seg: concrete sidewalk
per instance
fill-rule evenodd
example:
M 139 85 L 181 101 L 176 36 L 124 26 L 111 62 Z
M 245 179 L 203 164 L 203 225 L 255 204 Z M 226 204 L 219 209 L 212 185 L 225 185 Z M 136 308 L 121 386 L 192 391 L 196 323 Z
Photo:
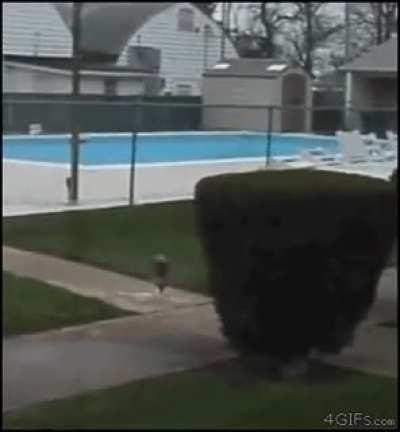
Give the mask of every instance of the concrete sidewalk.
M 65 329 L 5 339 L 3 346 L 3 412 L 28 406 L 32 404 L 80 394 L 90 390 L 106 388 L 140 379 L 193 369 L 236 357 L 235 353 L 221 334 L 219 321 L 211 304 L 194 307 L 177 309 L 173 312 L 148 314 Z M 390 306 L 373 312 L 370 319 L 360 326 L 353 346 L 336 356 L 324 357 L 323 361 L 335 365 L 393 377 L 397 376 L 397 330 L 375 326 L 383 319 L 395 316 L 396 304 Z M 385 315 L 380 314 L 385 310 Z
M 140 279 L 105 270 L 89 265 L 74 262 L 39 253 L 25 251 L 3 246 L 3 270 L 9 271 L 19 276 L 28 277 L 46 282 L 52 285 L 61 287 L 80 295 L 96 298 L 125 310 L 141 313 L 166 312 L 178 308 L 205 304 L 213 302 L 210 297 L 169 287 L 160 295 L 155 285 Z
M 234 357 L 235 353 L 231 350 L 219 331 L 219 324 L 211 304 L 192 308 L 181 308 L 169 313 L 158 313 L 122 318 L 111 321 L 33 335 L 8 338 L 3 341 L 3 411 L 24 407 L 36 403 L 76 395 L 90 390 L 110 387 L 139 379 L 192 369 Z
M 196 368 L 236 356 L 220 332 L 219 321 L 209 298 L 171 289 L 161 296 L 154 294 L 155 287 L 140 280 L 39 254 L 3 248 L 3 264 L 5 269 L 21 275 L 36 278 L 60 285 L 80 294 L 95 296 L 118 306 L 145 314 L 32 335 L 5 339 L 3 346 L 3 411 L 19 408 L 38 402 L 71 396 L 93 389 L 105 388 L 137 379 Z M 395 377 L 397 373 L 397 329 L 378 327 L 377 323 L 397 319 L 397 268 L 385 269 L 379 282 L 377 299 L 366 321 L 359 326 L 353 346 L 336 356 L 325 356 L 324 361 L 332 364 Z

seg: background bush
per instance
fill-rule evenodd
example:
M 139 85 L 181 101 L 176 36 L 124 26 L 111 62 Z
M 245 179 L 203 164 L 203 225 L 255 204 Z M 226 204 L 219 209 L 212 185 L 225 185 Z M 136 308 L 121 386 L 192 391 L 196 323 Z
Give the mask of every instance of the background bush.
M 195 202 L 197 224 L 208 262 L 210 285 L 214 295 L 216 309 L 220 316 L 224 333 L 235 347 L 244 352 L 269 354 L 283 360 L 299 355 L 307 355 L 313 347 L 328 352 L 337 352 L 350 341 L 356 324 L 365 317 L 374 299 L 376 286 L 391 249 L 394 239 L 396 195 L 393 183 L 362 176 L 312 170 L 284 170 L 222 175 L 203 179 L 197 184 Z
M 397 185 L 397 168 L 395 168 L 392 173 L 390 177 L 390 180 L 396 183 Z

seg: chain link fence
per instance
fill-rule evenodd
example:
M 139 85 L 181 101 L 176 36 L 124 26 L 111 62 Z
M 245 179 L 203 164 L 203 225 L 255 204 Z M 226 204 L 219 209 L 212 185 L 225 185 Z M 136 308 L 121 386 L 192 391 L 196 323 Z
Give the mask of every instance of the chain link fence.
M 69 134 L 74 125 L 82 135 L 79 150 L 79 204 L 90 206 L 129 204 L 192 198 L 196 181 L 205 176 L 228 172 L 238 172 L 260 169 L 274 161 L 291 162 L 299 161 L 303 150 L 321 148 L 330 153 L 337 151 L 335 131 L 358 129 L 362 134 L 375 133 L 379 139 L 386 140 L 386 130 L 397 131 L 397 107 L 346 109 L 336 106 L 305 107 L 293 106 L 203 105 L 200 98 L 147 98 L 131 97 L 121 98 L 117 101 L 99 97 L 74 99 L 70 97 L 15 97 L 3 97 L 3 206 L 23 212 L 27 208 L 49 209 L 65 206 L 69 200 L 68 192 L 71 173 L 71 142 Z

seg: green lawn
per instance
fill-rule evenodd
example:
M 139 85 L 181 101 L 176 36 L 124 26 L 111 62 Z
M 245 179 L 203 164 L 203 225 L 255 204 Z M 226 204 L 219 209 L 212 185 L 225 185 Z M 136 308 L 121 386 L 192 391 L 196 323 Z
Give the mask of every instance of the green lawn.
M 131 313 L 119 309 L 95 299 L 88 298 L 77 295 L 60 288 L 51 286 L 31 279 L 18 277 L 3 271 L 3 335 L 8 336 L 27 333 L 32 333 L 57 328 L 124 316 Z
M 37 251 L 95 265 L 107 269 L 148 279 L 152 278 L 152 258 L 155 254 L 165 253 L 172 263 L 170 281 L 172 285 L 192 291 L 207 293 L 206 265 L 199 239 L 195 227 L 193 201 L 188 201 L 104 209 L 31 216 L 23 216 L 3 219 L 3 244 L 27 250 Z
M 151 258 L 158 253 L 165 253 L 172 263 L 171 272 L 171 281 L 173 285 L 199 292 L 206 292 L 206 268 L 199 240 L 195 231 L 193 204 L 189 201 L 181 202 L 145 205 L 141 206 L 73 212 L 44 215 L 3 218 L 3 243 L 23 249 L 39 251 L 77 261 L 81 261 L 119 272 L 138 276 L 147 279 L 151 277 Z
M 339 414 L 359 412 L 374 419 L 397 419 L 397 388 L 396 381 L 389 378 L 368 375 L 315 364 L 308 376 L 287 381 L 280 381 L 269 378 L 242 359 L 216 365 L 204 369 L 138 381 L 129 384 L 100 391 L 94 391 L 78 397 L 42 404 L 4 416 L 4 427 L 45 428 L 91 428 L 95 429 L 104 428 L 116 429 L 121 428 L 303 428 L 335 428 L 323 420 L 330 414 L 339 415 L 338 420 L 343 421 Z

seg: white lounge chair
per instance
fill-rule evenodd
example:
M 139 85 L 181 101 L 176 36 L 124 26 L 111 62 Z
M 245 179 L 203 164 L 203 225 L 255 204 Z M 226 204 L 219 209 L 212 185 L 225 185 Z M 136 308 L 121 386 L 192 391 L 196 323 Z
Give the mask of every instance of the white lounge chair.
M 387 139 L 378 139 L 375 133 L 370 133 L 366 135 L 361 135 L 370 153 L 381 156 L 386 160 L 390 160 L 397 159 L 397 135 L 390 131 L 386 131 Z
M 315 168 L 316 164 L 312 161 L 306 160 L 298 156 L 276 156 L 272 157 L 272 162 L 278 164 L 284 164 L 290 167 L 295 168 Z
M 316 147 L 318 148 L 304 150 L 301 154 L 302 159 L 310 163 L 313 163 L 317 165 L 337 165 L 342 162 L 342 158 L 340 155 L 327 153 L 322 147 Z
M 338 141 L 340 154 L 342 154 L 343 162 L 351 163 L 377 161 L 383 161 L 388 159 L 379 145 L 366 145 L 366 144 L 358 130 L 349 132 L 337 131 L 336 134 Z
M 388 130 L 386 133 L 387 142 L 386 143 L 386 150 L 390 152 L 393 152 L 393 157 L 397 158 L 398 152 L 398 134 Z

